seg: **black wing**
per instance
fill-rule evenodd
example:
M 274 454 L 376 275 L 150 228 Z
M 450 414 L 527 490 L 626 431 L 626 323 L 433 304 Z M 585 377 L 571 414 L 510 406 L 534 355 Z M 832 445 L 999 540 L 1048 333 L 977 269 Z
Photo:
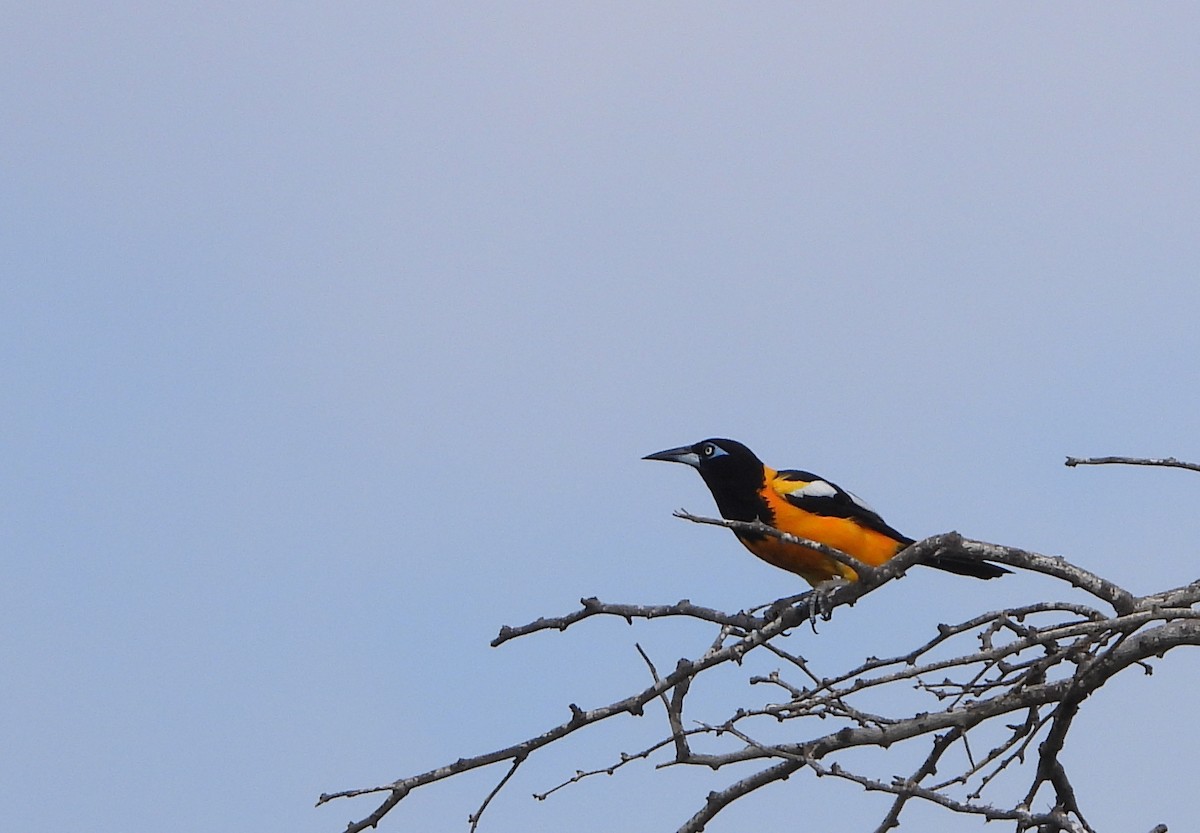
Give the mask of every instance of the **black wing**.
M 855 495 L 812 473 L 798 470 L 784 470 L 778 472 L 772 487 L 792 505 L 817 515 L 848 518 L 861 526 L 881 533 L 906 546 L 914 541 L 888 525 L 876 511 Z M 984 579 L 995 578 L 1011 572 L 1003 567 L 956 553 L 942 553 L 925 562 L 933 567 L 953 573 Z
M 799 470 L 780 470 L 772 485 L 778 493 L 794 506 L 816 515 L 847 518 L 863 527 L 878 532 L 906 545 L 914 541 L 888 525 L 876 511 L 860 498 L 835 484 L 810 472 Z

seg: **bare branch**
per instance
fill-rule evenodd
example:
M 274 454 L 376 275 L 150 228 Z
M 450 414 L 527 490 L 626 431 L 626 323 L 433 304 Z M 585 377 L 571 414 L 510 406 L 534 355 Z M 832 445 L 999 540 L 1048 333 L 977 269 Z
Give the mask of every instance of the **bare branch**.
M 765 620 L 745 613 L 731 614 L 695 605 L 686 599 L 671 605 L 638 605 L 605 603 L 594 597 L 580 599 L 583 609 L 560 617 L 544 617 L 519 627 L 503 626 L 495 639 L 490 643 L 492 647 L 498 647 L 509 640 L 543 630 L 565 630 L 572 624 L 595 615 L 609 615 L 625 619 L 630 625 L 634 619 L 650 619 L 668 616 L 682 616 L 734 627 L 747 631 L 763 626 Z
M 677 833 L 699 833 L 719 813 L 726 807 L 735 801 L 766 785 L 780 781 L 785 781 L 795 772 L 803 767 L 803 763 L 796 760 L 787 760 L 738 781 L 723 790 L 709 793 L 704 806 L 678 829 Z
M 747 522 L 698 516 L 681 509 L 673 512 L 674 516 L 694 523 L 721 526 L 732 530 L 773 537 L 788 543 L 800 545 L 825 555 L 852 569 L 861 576 L 871 573 L 874 568 L 835 548 L 817 541 L 786 533 L 758 520 Z
M 908 783 L 916 786 L 925 778 L 936 772 L 937 763 L 952 744 L 961 739 L 965 739 L 965 735 L 960 729 L 954 729 L 942 735 L 935 735 L 931 751 L 917 771 L 908 779 Z M 886 833 L 891 829 L 899 827 L 899 817 L 907 801 L 914 795 L 910 792 L 898 794 L 887 815 L 876 829 L 875 833 Z
M 685 677 L 679 684 L 675 686 L 670 701 L 664 692 L 659 695 L 667 714 L 672 735 L 672 739 L 676 746 L 678 757 L 685 758 L 690 756 L 686 733 L 683 726 L 682 710 L 683 700 L 690 685 L 691 678 Z M 647 665 L 656 685 L 661 684 L 661 679 L 653 663 L 640 645 L 635 643 L 635 647 Z
M 632 762 L 650 757 L 655 752 L 671 744 L 673 739 L 668 737 L 636 753 L 621 753 L 619 760 L 607 767 L 587 771 L 579 770 L 570 778 L 543 793 L 535 793 L 533 797 L 541 801 L 565 787 L 596 775 L 612 775 L 619 769 Z M 704 730 L 691 730 L 695 733 Z
M 898 779 L 888 783 L 848 771 L 836 763 L 826 767 L 813 759 L 805 763 L 818 774 L 838 777 L 859 784 L 869 791 L 889 793 L 902 798 L 919 798 L 941 806 L 958 814 L 984 816 L 988 821 L 1009 820 L 1018 822 L 1018 829 L 1038 828 L 1044 831 L 1067 831 L 1077 833 L 1078 827 L 1057 809 L 1047 814 L 1034 813 L 1023 807 L 1008 809 L 958 800 L 905 779 Z
M 469 817 L 470 827 L 470 833 L 475 833 L 484 812 L 492 800 L 508 782 L 522 763 L 526 760 L 525 756 L 514 757 L 511 767 L 484 799 L 477 811 Z
M 1092 833 L 1060 757 L 1075 715 L 1092 692 L 1132 664 L 1150 670 L 1149 661 L 1183 645 L 1200 645 L 1200 581 L 1141 597 L 1062 558 L 966 539 L 952 531 L 914 543 L 880 567 L 872 568 L 818 542 L 799 539 L 758 523 L 733 522 L 678 513 L 685 520 L 778 537 L 821 551 L 858 572 L 860 580 L 831 589 L 820 601 L 830 609 L 849 604 L 904 574 L 909 567 L 951 551 L 1033 572 L 1083 590 L 1113 609 L 1111 613 L 1080 603 L 1045 601 L 980 614 L 957 624 L 941 624 L 921 646 L 886 658 L 870 657 L 848 670 L 821 674 L 792 647 L 816 608 L 811 593 L 731 614 L 683 601 L 670 605 L 629 605 L 582 598 L 580 611 L 502 629 L 492 645 L 544 630 L 561 630 L 596 615 L 617 616 L 629 623 L 674 615 L 718 628 L 711 643 L 701 655 L 679 660 L 672 672 L 663 676 L 640 645 L 634 644 L 650 672 L 652 684 L 624 698 L 590 710 L 571 704 L 569 720 L 518 743 L 380 786 L 322 795 L 319 802 L 386 792 L 375 812 L 345 828 L 351 833 L 373 827 L 414 789 L 472 770 L 507 761 L 510 766 L 470 819 L 472 832 L 492 800 L 534 751 L 617 715 L 641 715 L 649 702 L 663 703 L 667 730 L 656 742 L 601 769 L 581 770 L 536 798 L 542 799 L 589 776 L 609 773 L 658 753 L 671 757 L 657 766 L 688 765 L 715 769 L 760 761 L 761 769 L 709 794 L 701 807 L 680 828 L 681 832 L 699 831 L 730 804 L 802 770 L 846 780 L 893 798 L 875 833 L 898 828 L 903 810 L 915 799 L 956 812 L 1016 823 L 1017 829 Z M 747 682 L 777 696 L 779 701 L 737 708 L 724 723 L 686 728 L 685 705 L 690 688 L 711 669 L 738 664 L 759 647 L 783 664 L 781 670 L 748 675 Z M 849 749 L 928 743 L 922 764 L 909 777 L 883 776 L 849 770 L 840 759 Z M 1027 788 L 1006 803 L 995 800 L 999 773 L 1019 771 L 1036 742 L 1036 764 Z M 970 735 L 985 724 L 1006 729 L 980 758 L 970 753 Z M 766 743 L 755 739 L 757 720 L 794 727 L 786 742 Z M 1045 784 L 1054 791 L 1051 811 L 1034 812 L 1033 802 Z M 883 713 L 861 698 L 878 692 L 905 694 L 881 699 L 896 713 Z M 716 751 L 694 752 L 688 739 L 701 733 L 715 740 Z M 910 697 L 926 698 L 933 708 L 909 708 Z M 967 761 L 946 764 L 958 743 Z M 933 786 L 926 784 L 941 766 L 948 769 Z
M 946 538 L 945 549 L 969 554 L 979 558 L 1042 573 L 1065 581 L 1110 604 L 1119 613 L 1129 613 L 1134 607 L 1134 597 L 1130 592 L 1112 582 L 1073 564 L 1058 556 L 1047 556 L 1013 547 L 1006 547 L 963 538 L 954 532 L 940 538 Z
M 1115 456 L 1111 456 L 1088 458 L 1068 457 L 1065 462 L 1065 466 L 1072 467 L 1084 465 L 1120 464 L 1183 468 L 1194 471 L 1200 471 L 1200 464 L 1181 461 L 1173 457 L 1163 458 L 1139 458 Z
M 319 797 L 317 806 L 334 799 L 387 791 L 392 795 L 364 822 L 352 823 L 346 833 L 354 833 L 373 825 L 414 788 L 445 779 L 463 772 L 503 761 L 526 757 L 532 752 L 590 725 L 620 714 L 641 715 L 644 705 L 683 681 L 719 664 L 740 660 L 743 655 L 784 631 L 806 620 L 807 614 L 806 605 L 784 610 L 779 617 L 737 639 L 733 642 L 694 661 L 681 660 L 674 672 L 643 691 L 597 709 L 585 710 L 570 703 L 571 719 L 533 738 L 493 752 L 459 760 L 451 764 L 394 782 L 384 786 L 326 794 Z

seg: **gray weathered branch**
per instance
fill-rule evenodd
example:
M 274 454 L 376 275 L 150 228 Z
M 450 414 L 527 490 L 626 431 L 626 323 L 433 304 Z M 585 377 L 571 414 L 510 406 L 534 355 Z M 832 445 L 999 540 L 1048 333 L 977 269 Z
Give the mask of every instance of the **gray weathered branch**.
M 1111 456 L 1087 458 L 1072 457 L 1068 456 L 1064 464 L 1069 467 L 1075 467 L 1081 465 L 1121 464 L 1181 468 L 1194 471 L 1200 471 L 1200 464 L 1181 461 L 1173 457 L 1163 458 L 1139 458 L 1116 456 Z
M 1129 666 L 1143 667 L 1177 647 L 1200 645 L 1200 581 L 1139 597 L 1113 582 L 1058 557 L 967 539 L 952 531 L 916 542 L 881 567 L 870 567 L 837 550 L 763 525 L 703 517 L 680 511 L 676 515 L 689 521 L 773 536 L 816 549 L 857 571 L 860 581 L 731 614 L 683 601 L 665 605 L 614 604 L 587 597 L 576 611 L 501 629 L 492 646 L 542 631 L 561 631 L 597 615 L 633 621 L 682 616 L 718 628 L 710 649 L 663 675 L 638 646 L 652 683 L 620 700 L 589 709 L 570 704 L 570 718 L 532 738 L 384 784 L 321 795 L 318 803 L 373 794 L 384 796 L 373 812 L 345 828 L 350 833 L 374 827 L 413 790 L 471 770 L 507 762 L 506 771 L 470 818 L 472 832 L 495 795 L 508 784 L 531 754 L 582 729 L 620 715 L 641 715 L 648 704 L 661 703 L 667 718 L 664 737 L 640 751 L 622 754 L 609 766 L 579 773 L 536 795 L 542 800 L 571 783 L 667 753 L 665 764 L 719 768 L 758 761 L 762 768 L 712 793 L 679 829 L 680 833 L 697 833 L 727 806 L 762 787 L 804 772 L 850 780 L 870 791 L 890 796 L 890 806 L 875 833 L 899 827 L 901 814 L 914 800 L 932 803 L 954 812 L 1015 823 L 1018 831 L 1032 829 L 1092 833 L 1060 757 L 1076 714 L 1091 694 Z M 815 614 L 850 605 L 905 573 L 909 567 L 950 552 L 1036 573 L 1086 592 L 1103 605 L 1044 601 L 982 614 L 955 625 L 941 624 L 924 644 L 899 656 L 870 659 L 831 676 L 820 676 L 792 645 Z M 783 669 L 747 680 L 783 695 L 783 701 L 736 709 L 723 724 L 688 724 L 684 715 L 686 694 L 709 670 L 741 660 L 761 648 L 784 664 Z M 907 777 L 882 777 L 849 769 L 837 758 L 848 749 L 927 743 L 923 764 Z M 932 699 L 929 708 L 879 715 L 856 705 L 864 693 L 896 687 Z M 1028 788 L 1018 795 L 981 801 L 985 789 L 992 796 L 998 774 L 1021 767 L 1037 742 Z M 976 760 L 968 744 L 973 731 L 987 724 L 1007 727 L 1001 741 Z M 1176 459 L 1068 458 L 1067 465 L 1131 463 L 1200 469 Z M 771 743 L 755 739 L 757 721 L 794 726 L 794 741 Z M 700 734 L 726 739 L 726 749 L 695 753 L 688 739 Z M 928 783 L 935 772 L 946 767 L 945 752 L 961 744 L 968 762 Z M 1031 810 L 1043 786 L 1052 793 L 1052 808 L 1045 813 Z M 788 681 L 783 671 L 800 676 Z

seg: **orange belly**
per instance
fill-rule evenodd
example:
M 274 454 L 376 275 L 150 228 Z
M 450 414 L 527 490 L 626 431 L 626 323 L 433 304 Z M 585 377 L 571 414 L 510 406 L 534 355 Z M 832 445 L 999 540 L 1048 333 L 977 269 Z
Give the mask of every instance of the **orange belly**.
M 865 528 L 845 518 L 821 516 L 799 510 L 782 498 L 771 495 L 768 504 L 775 517 L 770 523 L 782 531 L 819 542 L 839 550 L 870 566 L 879 566 L 885 563 L 903 547 L 901 543 L 877 531 Z M 772 565 L 799 575 L 814 586 L 838 577 L 850 581 L 858 580 L 856 572 L 826 555 L 805 547 L 768 537 L 757 540 L 747 540 L 739 535 L 739 539 L 754 554 Z

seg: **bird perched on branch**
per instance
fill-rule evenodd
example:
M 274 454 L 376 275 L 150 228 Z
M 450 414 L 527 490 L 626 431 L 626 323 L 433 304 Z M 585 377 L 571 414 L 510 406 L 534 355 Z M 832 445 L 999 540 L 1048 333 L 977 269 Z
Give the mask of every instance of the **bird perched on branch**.
M 795 470 L 775 470 L 765 466 L 748 447 L 731 439 L 711 438 L 692 445 L 652 453 L 642 459 L 683 463 L 696 468 L 709 488 L 724 519 L 739 521 L 760 521 L 780 531 L 832 547 L 865 564 L 879 567 L 914 541 L 888 525 L 881 516 L 857 496 L 810 472 Z M 799 575 L 815 587 L 832 580 L 856 581 L 857 575 L 851 567 L 815 549 L 758 533 L 734 530 L 734 534 L 754 555 L 775 566 Z M 945 552 L 926 562 L 929 566 L 965 576 L 988 579 L 1011 572 L 1002 567 L 961 555 Z

